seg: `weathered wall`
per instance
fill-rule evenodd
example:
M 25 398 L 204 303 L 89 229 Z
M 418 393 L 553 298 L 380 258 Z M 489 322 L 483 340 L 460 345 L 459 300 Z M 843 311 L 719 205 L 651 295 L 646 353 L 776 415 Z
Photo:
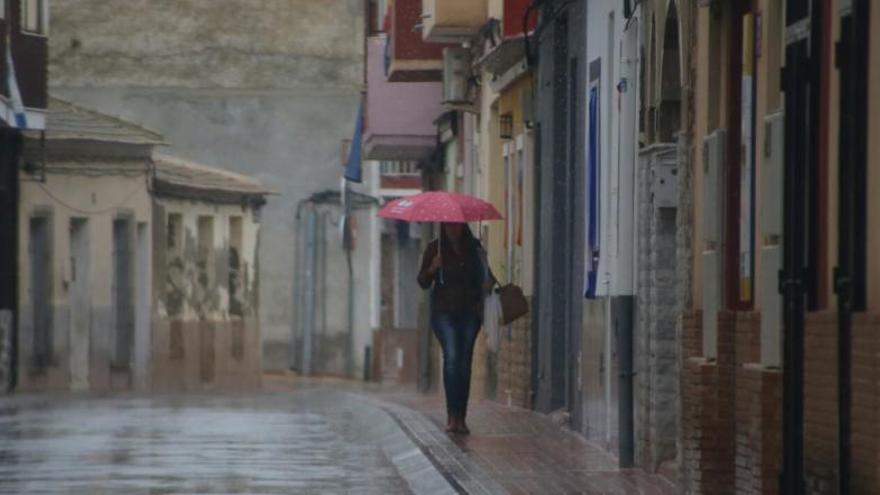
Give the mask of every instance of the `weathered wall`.
M 875 212 L 880 212 L 880 182 L 876 179 L 880 174 L 880 139 L 875 139 L 880 133 L 880 37 L 877 33 L 880 28 L 880 8 L 873 2 L 871 13 L 870 27 L 871 38 L 869 52 L 868 111 L 868 155 L 867 159 L 868 173 L 868 205 L 867 210 L 875 214 L 868 214 L 868 238 L 869 246 L 875 246 L 880 245 L 880 216 Z M 880 260 L 876 257 L 868 257 L 868 308 L 872 311 L 880 310 Z
M 362 83 L 363 29 L 362 2 L 358 0 L 271 0 L 260 2 L 238 0 L 202 1 L 198 0 L 107 2 L 96 0 L 72 0 L 53 4 L 50 83 L 57 94 L 98 109 L 162 131 L 176 155 L 254 175 L 280 193 L 265 207 L 260 254 L 263 270 L 260 278 L 262 298 L 260 313 L 266 369 L 288 368 L 292 321 L 294 217 L 297 202 L 317 190 L 339 189 L 340 140 L 351 137 Z M 344 264 L 341 250 L 329 262 Z M 369 258 L 363 249 L 358 255 L 357 264 Z
M 153 357 L 153 383 L 156 390 L 192 390 L 218 388 L 244 388 L 259 385 L 261 376 L 260 328 L 257 312 L 259 305 L 259 279 L 257 251 L 259 244 L 260 227 L 253 219 L 253 210 L 248 207 L 159 198 L 155 200 L 153 254 L 154 258 Z M 204 228 L 211 222 L 212 228 Z
M 45 184 L 36 182 L 33 177 L 22 174 L 20 207 L 19 250 L 20 269 L 19 288 L 19 390 L 23 392 L 35 390 L 67 390 L 72 388 L 71 369 L 71 290 L 74 278 L 71 263 L 71 218 L 82 218 L 87 220 L 88 256 L 88 273 L 79 275 L 88 277 L 90 318 L 88 341 L 88 389 L 99 390 L 148 386 L 148 347 L 136 334 L 132 368 L 114 370 L 111 366 L 114 346 L 113 281 L 113 220 L 119 215 L 129 215 L 134 225 L 150 223 L 150 200 L 146 185 L 147 162 L 143 159 L 125 162 L 96 159 L 86 162 L 50 161 Z M 50 222 L 51 298 L 52 359 L 45 369 L 33 367 L 34 311 L 30 288 L 31 284 L 30 218 L 35 215 L 46 215 Z M 149 280 L 134 279 L 135 290 L 149 290 Z M 88 167 L 90 175 L 81 172 Z
M 355 230 L 355 248 L 352 254 L 353 316 L 353 335 L 349 335 L 349 269 L 340 234 L 342 207 L 336 201 L 305 206 L 300 213 L 298 232 L 300 241 L 294 248 L 298 254 L 296 292 L 301 295 L 294 300 L 295 307 L 304 309 L 296 319 L 293 347 L 295 368 L 318 374 L 347 375 L 350 370 L 353 376 L 362 376 L 365 347 L 371 345 L 373 324 L 371 303 L 372 275 L 370 255 L 373 244 L 373 236 L 380 234 L 369 227 L 377 212 L 377 206 L 357 205 L 352 214 L 352 225 Z M 312 305 L 311 362 L 306 366 L 305 355 L 309 349 L 306 338 L 307 322 L 306 305 Z M 309 218 L 313 214 L 315 219 L 313 266 L 308 267 Z M 308 292 L 309 274 L 313 269 L 314 295 Z M 352 362 L 348 362 L 348 349 L 351 344 Z

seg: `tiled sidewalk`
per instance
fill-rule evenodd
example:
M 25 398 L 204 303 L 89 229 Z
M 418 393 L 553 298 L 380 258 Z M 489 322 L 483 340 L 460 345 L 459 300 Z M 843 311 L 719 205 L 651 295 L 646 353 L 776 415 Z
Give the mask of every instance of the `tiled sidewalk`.
M 443 432 L 445 410 L 442 398 L 403 392 L 369 394 L 395 406 L 386 408 L 460 491 L 467 493 L 557 494 L 676 494 L 679 490 L 663 476 L 649 474 L 639 469 L 619 469 L 614 458 L 577 435 L 554 424 L 547 416 L 521 409 L 511 408 L 489 401 L 478 401 L 470 406 L 469 424 L 473 434 L 467 436 L 449 435 Z
M 578 435 L 555 424 L 548 416 L 519 408 L 512 408 L 490 401 L 471 401 L 468 422 L 472 432 L 468 437 L 445 434 L 445 406 L 442 396 L 420 394 L 410 389 L 388 389 L 381 386 L 337 379 L 306 379 L 286 376 L 266 376 L 263 389 L 279 391 L 291 388 L 327 387 L 352 393 L 372 401 L 391 415 L 457 492 L 471 494 L 602 494 L 615 495 L 648 494 L 670 495 L 679 493 L 678 488 L 665 477 L 647 473 L 640 469 L 619 469 L 615 459 L 603 450 Z

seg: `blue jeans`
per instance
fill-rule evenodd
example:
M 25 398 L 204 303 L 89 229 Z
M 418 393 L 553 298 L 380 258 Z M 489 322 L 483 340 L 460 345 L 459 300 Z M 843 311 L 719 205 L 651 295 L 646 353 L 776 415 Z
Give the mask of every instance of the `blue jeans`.
M 477 314 L 470 312 L 432 312 L 431 319 L 431 324 L 433 331 L 441 346 L 443 354 L 443 377 L 447 406 L 448 415 L 464 418 L 466 414 L 470 387 L 472 358 L 475 341 L 481 325 L 481 319 Z

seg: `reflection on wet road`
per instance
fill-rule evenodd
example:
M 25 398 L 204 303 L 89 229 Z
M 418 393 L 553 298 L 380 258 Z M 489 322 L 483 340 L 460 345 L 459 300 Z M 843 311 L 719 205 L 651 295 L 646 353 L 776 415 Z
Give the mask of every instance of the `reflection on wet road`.
M 380 494 L 409 493 L 408 488 L 380 447 L 378 427 L 388 421 L 383 412 L 350 395 L 328 391 L 314 390 L 283 394 L 266 394 L 244 397 L 54 398 L 22 397 L 0 399 L 0 493 L 373 493 Z

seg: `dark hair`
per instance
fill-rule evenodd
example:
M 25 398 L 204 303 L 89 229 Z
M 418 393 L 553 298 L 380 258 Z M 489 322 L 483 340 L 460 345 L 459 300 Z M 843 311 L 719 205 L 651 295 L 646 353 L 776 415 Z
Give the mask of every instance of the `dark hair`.
M 474 235 L 470 227 L 467 223 L 462 223 L 463 228 L 461 240 L 462 246 L 469 251 L 469 255 L 475 253 L 480 243 L 478 239 Z M 445 224 L 441 224 L 440 233 L 442 244 L 444 246 L 450 246 L 452 241 L 448 237 L 443 226 Z
M 460 239 L 463 249 L 473 266 L 482 267 L 483 262 L 479 250 L 483 248 L 479 240 L 475 236 L 467 223 L 463 223 L 462 235 Z M 472 282 L 475 287 L 482 287 L 484 280 L 484 274 L 482 269 L 476 269 L 471 272 L 473 277 Z M 446 249 L 450 249 L 451 242 L 446 233 L 441 223 L 440 235 L 442 246 L 438 247 L 439 250 Z

